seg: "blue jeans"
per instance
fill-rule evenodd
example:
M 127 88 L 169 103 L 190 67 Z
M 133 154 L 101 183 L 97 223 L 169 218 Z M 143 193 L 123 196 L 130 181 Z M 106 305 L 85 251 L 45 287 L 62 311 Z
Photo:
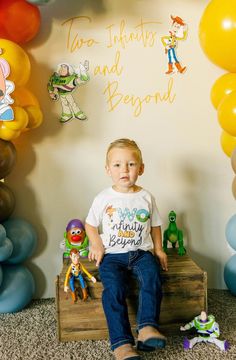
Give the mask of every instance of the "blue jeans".
M 139 330 L 146 326 L 158 327 L 158 323 L 162 296 L 160 272 L 160 268 L 158 260 L 148 251 L 138 250 L 120 254 L 106 254 L 99 268 L 101 280 L 104 288 L 102 298 L 103 306 L 107 321 L 111 345 L 112 350 L 124 344 L 130 343 L 134 345 L 134 339 L 132 334 L 128 316 L 128 311 L 126 302 L 126 298 L 128 290 L 128 283 L 129 271 L 137 278 L 139 285 L 139 302 L 137 316 L 137 329 Z

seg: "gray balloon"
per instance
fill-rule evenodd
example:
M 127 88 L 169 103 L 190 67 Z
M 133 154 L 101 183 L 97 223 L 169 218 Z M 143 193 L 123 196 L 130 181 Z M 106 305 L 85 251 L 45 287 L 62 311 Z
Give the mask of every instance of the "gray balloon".
M 232 192 L 235 199 L 236 199 L 236 176 L 235 176 L 232 183 Z
M 231 165 L 233 169 L 234 173 L 236 173 L 236 148 L 235 148 L 232 153 L 231 158 Z

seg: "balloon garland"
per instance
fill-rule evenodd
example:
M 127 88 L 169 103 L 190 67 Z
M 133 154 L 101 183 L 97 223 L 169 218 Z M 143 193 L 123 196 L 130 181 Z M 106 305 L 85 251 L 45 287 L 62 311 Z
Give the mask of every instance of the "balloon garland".
M 28 55 L 21 46 L 35 37 L 39 31 L 41 18 L 38 6 L 46 3 L 50 0 L 27 1 L 23 0 L 5 0 L 0 2 L 0 118 L 0 223 L 0 313 L 13 312 L 23 309 L 32 299 L 35 289 L 35 283 L 31 273 L 22 263 L 33 254 L 37 243 L 37 237 L 36 232 L 32 225 L 23 219 L 10 217 L 15 207 L 15 198 L 13 193 L 3 181 L 9 175 L 15 163 L 17 151 L 12 142 L 24 132 L 40 126 L 43 120 L 42 112 L 38 101 L 34 94 L 26 87 L 30 77 L 31 67 Z
M 210 60 L 215 64 L 228 72 L 215 81 L 211 90 L 211 102 L 217 111 L 218 121 L 222 131 L 220 140 L 222 149 L 225 154 L 230 157 L 233 170 L 236 174 L 236 50 L 236 2 L 231 0 L 211 0 L 204 11 L 199 24 L 199 38 L 202 49 Z M 224 268 L 224 278 L 226 285 L 232 294 L 236 296 L 236 254 L 229 259 Z M 226 238 L 231 249 L 236 250 L 236 215 L 232 215 L 226 226 Z M 232 186 L 233 194 L 236 200 L 236 179 L 234 178 Z
M 14 83 L 15 88 L 11 95 L 14 102 L 11 107 L 15 118 L 7 122 L 0 118 L 0 179 L 4 179 L 11 171 L 15 161 L 16 150 L 11 141 L 20 136 L 22 132 L 38 127 L 42 123 L 43 117 L 39 104 L 35 96 L 26 88 L 30 75 L 30 62 L 28 56 L 19 44 L 23 44 L 33 39 L 38 33 L 40 26 L 40 12 L 37 5 L 44 5 L 50 0 L 5 0 L 0 2 L 0 67 L 4 67 L 4 60 L 10 65 L 10 73 L 7 80 Z M 221 146 L 225 154 L 230 157 L 233 169 L 236 174 L 236 73 L 236 14 L 236 2 L 229 0 L 211 0 L 203 13 L 199 26 L 199 34 L 200 44 L 207 57 L 215 64 L 229 72 L 218 79 L 213 86 L 211 92 L 211 101 L 217 112 L 219 124 L 222 128 Z M 20 263 L 31 256 L 36 246 L 37 238 L 36 233 L 31 224 L 21 219 L 9 219 L 14 209 L 15 203 L 14 194 L 1 180 L 0 185 L 0 241 L 0 313 L 19 311 L 29 303 L 32 298 L 35 287 L 34 280 L 29 270 Z M 225 283 L 231 292 L 236 296 L 236 255 L 233 255 L 226 264 L 224 270 Z M 226 226 L 226 237 L 230 247 L 236 250 L 236 215 L 233 215 Z M 232 186 L 233 195 L 236 199 L 236 182 L 235 177 Z

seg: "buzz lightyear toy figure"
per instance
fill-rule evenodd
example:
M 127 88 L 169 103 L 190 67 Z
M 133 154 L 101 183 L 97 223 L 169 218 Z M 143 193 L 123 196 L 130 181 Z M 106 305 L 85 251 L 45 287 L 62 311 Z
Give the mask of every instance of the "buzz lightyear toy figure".
M 191 339 L 185 338 L 183 344 L 185 350 L 192 349 L 195 344 L 202 342 L 208 343 L 212 343 L 219 347 L 221 351 L 225 351 L 229 349 L 229 344 L 227 340 L 219 340 L 218 338 L 220 334 L 219 327 L 218 323 L 215 321 L 215 317 L 212 315 L 207 315 L 205 311 L 202 311 L 200 315 L 196 316 L 193 320 L 185 325 L 180 327 L 180 331 L 185 331 L 190 329 L 194 327 L 199 335 L 199 336 L 195 337 Z

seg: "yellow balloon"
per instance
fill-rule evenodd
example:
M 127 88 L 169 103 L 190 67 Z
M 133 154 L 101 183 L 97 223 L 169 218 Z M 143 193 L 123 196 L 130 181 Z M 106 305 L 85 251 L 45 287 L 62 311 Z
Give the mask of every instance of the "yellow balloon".
M 17 44 L 9 40 L 4 39 L 0 39 L 0 49 L 2 49 L 2 53 L 0 54 L 0 58 L 4 58 L 8 62 L 10 66 L 10 74 L 7 79 L 13 81 L 16 86 L 23 86 L 28 82 L 30 74 L 31 68 L 30 61 L 28 56 L 24 50 Z
M 27 129 L 35 128 L 39 126 L 40 126 L 43 120 L 43 115 L 39 107 L 31 105 L 24 108 L 26 111 L 28 115 L 29 123 L 28 121 Z
M 11 95 L 14 101 L 14 104 L 23 107 L 33 105 L 39 106 L 39 103 L 37 99 L 33 93 L 31 91 L 24 87 L 17 87 Z
M 225 154 L 230 158 L 233 152 L 236 147 L 236 137 L 234 137 L 224 131 L 223 131 L 221 135 L 220 142 L 221 142 L 221 146 Z
M 12 106 L 14 113 L 14 120 L 12 121 L 7 121 L 3 124 L 9 129 L 16 130 L 22 130 L 27 126 L 29 119 L 26 111 L 22 108 L 18 106 L 14 106 L 13 108 Z
M 199 24 L 199 38 L 201 47 L 207 56 L 213 63 L 230 72 L 236 72 L 236 0 L 211 0 L 204 11 Z
M 217 114 L 218 112 L 218 119 L 219 123 L 223 130 L 224 130 L 232 136 L 236 136 L 236 91 L 233 91 L 223 99 L 218 107 Z
M 0 124 L 0 138 L 7 141 L 17 138 L 20 135 L 21 131 L 14 130 L 7 128 L 4 124 Z
M 214 107 L 217 109 L 220 103 L 224 98 L 226 96 L 230 94 L 231 92 L 236 90 L 236 73 L 226 73 L 217 79 L 213 85 L 211 91 L 210 95 L 211 101 Z

